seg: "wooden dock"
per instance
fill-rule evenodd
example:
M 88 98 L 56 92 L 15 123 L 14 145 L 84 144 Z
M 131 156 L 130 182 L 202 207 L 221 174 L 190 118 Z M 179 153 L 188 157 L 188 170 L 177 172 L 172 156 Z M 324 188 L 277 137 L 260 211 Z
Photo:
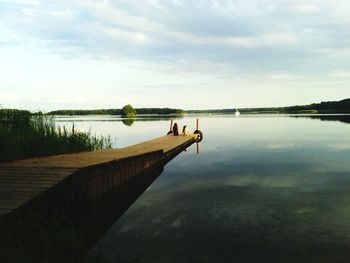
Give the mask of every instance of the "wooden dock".
M 117 186 L 137 176 L 142 176 L 147 169 L 154 167 L 162 167 L 178 154 L 196 141 L 196 135 L 188 136 L 165 136 L 131 146 L 119 149 L 110 149 L 87 152 L 68 154 L 22 160 L 0 164 L 0 218 L 5 216 L 34 202 L 49 207 L 70 209 L 72 213 L 83 204 L 82 200 L 94 201 L 101 200 L 100 196 L 105 195 Z M 101 208 L 97 203 L 94 207 Z M 105 196 L 103 203 L 107 202 Z

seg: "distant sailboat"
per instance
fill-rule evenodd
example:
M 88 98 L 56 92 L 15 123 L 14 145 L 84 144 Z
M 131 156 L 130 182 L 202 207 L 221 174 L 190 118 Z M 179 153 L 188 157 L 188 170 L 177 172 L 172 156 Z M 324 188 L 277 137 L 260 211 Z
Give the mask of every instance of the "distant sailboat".
M 236 109 L 235 116 L 240 116 L 240 113 L 238 109 Z

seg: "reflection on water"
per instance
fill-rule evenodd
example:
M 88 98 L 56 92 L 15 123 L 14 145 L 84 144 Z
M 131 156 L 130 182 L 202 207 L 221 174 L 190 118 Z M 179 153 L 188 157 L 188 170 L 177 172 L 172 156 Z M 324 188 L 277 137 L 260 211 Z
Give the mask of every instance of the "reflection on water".
M 58 122 L 89 122 L 93 121 L 100 122 L 106 122 L 117 121 L 119 122 L 125 120 L 131 120 L 129 119 L 140 121 L 153 121 L 166 120 L 177 119 L 181 119 L 184 117 L 181 115 L 138 115 L 134 117 L 130 118 L 131 117 L 124 117 L 117 115 L 96 115 L 98 116 L 90 115 L 81 115 L 79 116 L 55 116 L 55 120 Z
M 348 164 L 350 157 L 350 126 L 342 122 L 315 121 L 309 118 L 291 118 L 287 116 L 241 116 L 237 118 L 226 116 L 202 116 L 200 126 L 205 135 L 205 139 L 201 144 L 201 154 L 197 156 L 195 145 L 169 163 L 162 174 L 152 185 L 114 225 L 88 254 L 91 262 L 350 262 L 350 168 Z M 89 122 L 93 132 L 108 132 L 119 139 L 120 144 L 132 143 L 148 138 L 159 136 L 162 131 L 167 131 L 169 124 L 167 120 L 140 122 L 136 120 L 132 127 L 128 127 L 119 122 Z M 189 125 L 191 131 L 195 126 L 195 117 L 186 117 L 179 120 L 179 125 Z M 78 127 L 83 123 L 75 123 Z
M 125 118 L 127 119 L 122 119 L 123 124 L 125 124 L 127 126 L 133 126 L 131 125 L 135 122 L 135 118 Z
M 341 114 L 339 115 L 305 115 L 297 116 L 299 115 L 295 115 L 292 117 L 299 118 L 309 118 L 324 121 L 339 121 L 345 123 L 349 123 L 350 125 L 350 116 L 346 114 Z
M 110 135 L 114 148 L 119 148 L 127 146 L 167 134 L 169 127 L 170 119 L 177 119 L 179 123 L 188 124 L 193 131 L 195 119 L 191 123 L 187 123 L 187 117 L 184 121 L 182 116 L 159 116 L 151 115 L 149 116 L 138 116 L 134 119 L 119 117 L 121 116 L 79 116 L 75 117 L 71 116 L 60 116 L 54 117 L 58 126 L 65 126 L 69 128 L 74 124 L 77 130 L 87 132 L 91 131 L 92 134 L 101 135 L 106 137 Z M 133 124 L 130 120 L 134 120 Z

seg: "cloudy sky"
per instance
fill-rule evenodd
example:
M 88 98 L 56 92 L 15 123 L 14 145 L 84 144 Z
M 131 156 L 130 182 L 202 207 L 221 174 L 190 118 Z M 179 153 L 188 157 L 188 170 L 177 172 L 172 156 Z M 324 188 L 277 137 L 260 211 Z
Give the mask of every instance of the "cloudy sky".
M 220 0 L 83 0 L 51 1 L 29 0 L 0 0 L 0 103 L 5 107 L 17 107 L 35 110 L 45 110 L 69 108 L 118 108 L 128 103 L 138 107 L 172 107 L 188 109 L 223 108 L 290 105 L 341 99 L 350 97 L 350 2 L 346 0 Z

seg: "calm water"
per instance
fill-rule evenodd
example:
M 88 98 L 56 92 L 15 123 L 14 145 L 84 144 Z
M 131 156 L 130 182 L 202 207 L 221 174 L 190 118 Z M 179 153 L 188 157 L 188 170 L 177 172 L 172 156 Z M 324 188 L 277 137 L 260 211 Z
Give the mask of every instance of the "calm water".
M 220 116 L 200 117 L 200 128 L 206 137 L 200 145 L 200 154 L 196 155 L 196 146 L 192 147 L 169 163 L 162 174 L 113 226 L 88 254 L 92 262 L 350 262 L 350 125 L 346 116 L 316 118 L 285 116 L 242 116 L 238 117 Z M 169 120 L 136 121 L 129 127 L 117 118 L 96 118 L 74 119 L 77 128 L 99 134 L 110 134 L 116 145 L 121 147 L 165 134 L 169 125 Z M 176 120 L 181 126 L 187 123 L 193 131 L 195 121 L 194 116 Z M 61 119 L 61 124 L 70 125 L 69 119 Z

